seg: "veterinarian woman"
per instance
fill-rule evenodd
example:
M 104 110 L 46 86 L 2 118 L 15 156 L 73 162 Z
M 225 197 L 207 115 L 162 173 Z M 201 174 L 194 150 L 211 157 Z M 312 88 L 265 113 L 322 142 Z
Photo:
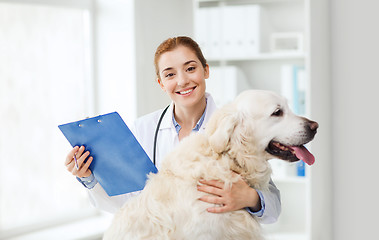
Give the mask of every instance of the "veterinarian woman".
M 188 37 L 178 37 L 168 39 L 159 45 L 156 51 L 154 61 L 158 83 L 163 91 L 167 93 L 172 102 L 165 113 L 161 110 L 155 111 L 136 120 L 132 130 L 138 140 L 148 155 L 152 159 L 156 152 L 156 165 L 158 170 L 163 157 L 167 154 L 184 138 L 193 132 L 203 131 L 208 120 L 215 110 L 216 106 L 211 96 L 207 93 L 205 80 L 209 77 L 209 67 L 197 43 Z M 218 205 L 218 207 L 212 207 L 206 210 L 213 213 L 219 213 L 232 211 L 244 208 L 252 215 L 257 216 L 261 223 L 271 223 L 276 221 L 281 211 L 280 193 L 272 181 L 268 192 L 260 192 L 250 187 L 243 180 L 239 180 L 229 189 L 223 189 L 223 183 L 216 181 L 203 181 L 203 185 L 198 187 L 199 191 L 212 194 L 199 199 L 202 201 Z M 82 147 L 75 146 L 68 154 L 65 163 L 67 170 L 77 177 L 80 182 L 87 188 L 92 204 L 100 209 L 112 212 L 116 211 L 132 196 L 138 194 L 138 192 L 109 197 L 94 177 L 89 168 L 92 161 L 91 154 Z M 156 149 L 154 152 L 154 141 L 157 124 L 159 125 L 157 133 Z M 76 169 L 74 161 L 74 154 L 76 154 L 80 168 Z M 89 160 L 83 164 L 86 159 Z

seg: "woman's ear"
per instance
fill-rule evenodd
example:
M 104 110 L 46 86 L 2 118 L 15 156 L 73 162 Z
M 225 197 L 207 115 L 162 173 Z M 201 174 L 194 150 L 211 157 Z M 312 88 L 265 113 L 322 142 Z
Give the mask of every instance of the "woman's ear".
M 157 77 L 157 81 L 163 91 L 165 91 L 165 89 L 164 85 L 159 77 L 158 79 Z
M 209 77 L 209 66 L 207 63 L 206 66 L 204 69 L 204 79 L 208 79 Z

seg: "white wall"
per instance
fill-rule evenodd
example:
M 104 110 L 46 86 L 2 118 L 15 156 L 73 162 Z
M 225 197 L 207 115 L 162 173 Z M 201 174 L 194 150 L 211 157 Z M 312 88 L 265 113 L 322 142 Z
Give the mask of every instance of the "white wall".
M 333 209 L 331 196 L 333 192 L 332 185 L 332 172 L 331 168 L 332 160 L 332 115 L 331 100 L 332 93 L 331 89 L 330 66 L 330 21 L 328 12 L 329 8 L 329 0 L 311 0 L 305 2 L 309 3 L 308 7 L 309 17 L 309 46 L 310 54 L 308 64 L 309 73 L 311 78 L 310 110 L 312 119 L 316 120 L 320 125 L 319 131 L 315 140 L 312 144 L 312 151 L 315 155 L 318 163 L 311 167 L 310 176 L 312 180 L 310 183 L 311 186 L 309 190 L 311 199 L 310 214 L 310 224 L 311 240 L 333 240 L 332 235 L 333 230 L 332 225 L 332 211 Z
M 94 7 L 96 11 L 94 25 L 94 33 L 95 37 L 94 48 L 96 53 L 95 60 L 94 73 L 97 84 L 97 93 L 99 97 L 95 104 L 97 107 L 96 114 L 102 114 L 114 111 L 118 111 L 125 121 L 129 122 L 135 119 L 136 115 L 136 88 L 134 79 L 136 74 L 135 69 L 134 21 L 134 0 L 96 0 Z
M 335 240 L 366 239 L 378 239 L 377 235 L 379 207 L 379 189 L 378 184 L 379 158 L 377 153 L 379 132 L 378 128 L 379 113 L 378 109 L 379 99 L 379 26 L 379 0 L 331 0 L 331 34 L 332 86 L 333 160 L 332 168 L 333 174 L 333 196 L 324 196 L 333 198 L 333 227 Z
M 163 107 L 170 102 L 166 95 L 155 81 L 155 73 L 153 61 L 156 47 L 164 40 L 170 37 L 181 35 L 193 36 L 193 5 L 192 0 L 111 0 L 96 0 L 94 5 L 96 13 L 94 30 L 95 38 L 94 48 L 96 53 L 95 68 L 94 72 L 97 84 L 97 93 L 99 97 L 95 114 L 101 114 L 113 111 L 118 111 L 126 122 L 130 123 L 137 117 Z
M 137 83 L 137 115 L 139 116 L 164 107 L 170 102 L 169 99 L 156 82 L 155 72 L 153 63 L 155 50 L 161 42 L 170 37 L 181 35 L 193 36 L 193 5 L 192 0 L 135 0 L 135 39 L 137 55 L 136 58 L 136 65 L 137 74 L 136 79 Z

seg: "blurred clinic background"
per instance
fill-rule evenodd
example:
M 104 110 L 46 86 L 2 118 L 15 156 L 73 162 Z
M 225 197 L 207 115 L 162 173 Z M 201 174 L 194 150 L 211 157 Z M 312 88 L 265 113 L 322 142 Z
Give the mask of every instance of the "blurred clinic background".
M 117 110 L 128 125 L 138 117 L 167 105 L 170 101 L 155 81 L 153 58 L 156 47 L 168 37 L 187 35 L 193 37 L 201 46 L 210 66 L 210 77 L 207 81 L 207 90 L 214 95 L 217 104 L 222 105 L 228 102 L 244 89 L 268 89 L 284 95 L 295 112 L 320 122 L 319 133 L 309 147 L 316 157 L 316 162 L 311 168 L 301 163 L 287 164 L 274 159 L 270 161 L 273 168 L 273 179 L 282 193 L 282 213 L 277 223 L 263 226 L 267 240 L 336 240 L 377 239 L 377 226 L 379 211 L 378 148 L 379 94 L 379 1 L 375 0 L 0 0 L 0 239 L 100 239 L 111 220 L 111 215 L 97 210 L 90 205 L 85 189 L 65 168 L 64 161 L 70 146 L 57 127 L 61 124 Z

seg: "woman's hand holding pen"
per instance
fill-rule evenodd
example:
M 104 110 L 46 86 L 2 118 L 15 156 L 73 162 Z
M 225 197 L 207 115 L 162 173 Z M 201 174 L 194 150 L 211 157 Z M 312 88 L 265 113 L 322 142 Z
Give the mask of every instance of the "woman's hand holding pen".
M 92 155 L 89 158 L 89 151 L 84 152 L 86 147 L 82 146 L 80 147 L 76 146 L 68 153 L 68 154 L 66 158 L 65 164 L 68 171 L 72 173 L 74 175 L 80 178 L 81 177 L 87 177 L 91 175 L 92 173 L 89 167 L 93 159 Z M 85 162 L 86 158 L 88 160 Z

